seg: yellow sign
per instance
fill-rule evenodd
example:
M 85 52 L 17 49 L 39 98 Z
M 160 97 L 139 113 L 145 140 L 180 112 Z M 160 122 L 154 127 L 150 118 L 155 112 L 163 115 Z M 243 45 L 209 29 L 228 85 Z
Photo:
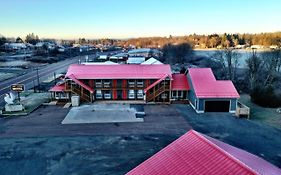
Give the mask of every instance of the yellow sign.
M 13 84 L 12 86 L 11 84 L 11 89 L 12 91 L 16 91 L 19 92 L 24 91 L 24 85 L 22 84 Z

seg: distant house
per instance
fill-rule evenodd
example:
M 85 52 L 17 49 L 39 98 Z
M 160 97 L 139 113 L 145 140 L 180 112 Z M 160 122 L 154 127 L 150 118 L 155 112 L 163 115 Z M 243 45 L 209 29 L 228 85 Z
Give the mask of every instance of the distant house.
M 228 112 L 235 113 L 237 106 L 237 101 L 240 96 L 239 95 L 232 82 L 227 80 L 216 80 L 215 76 L 210 68 L 188 68 L 188 79 L 190 86 L 190 90 L 188 96 L 191 105 L 198 113 L 211 112 Z
M 157 49 L 146 48 L 142 48 L 140 49 L 135 49 L 128 51 L 129 58 L 130 57 L 143 57 L 147 58 L 154 57 L 160 57 L 162 54 L 162 52 Z
M 1 47 L 6 51 L 14 51 L 23 49 L 27 49 L 27 45 L 24 43 L 6 43 Z
M 238 49 L 245 49 L 246 47 L 246 45 L 237 45 L 233 48 Z
M 141 63 L 142 64 L 163 64 L 163 63 L 156 59 L 152 57 L 147 60 Z
M 145 62 L 145 57 L 129 57 L 127 61 L 127 64 L 140 64 L 144 62 Z
M 277 175 L 281 174 L 281 170 L 277 167 L 262 159 L 252 154 L 237 148 L 218 140 L 199 133 L 193 130 L 191 130 L 148 159 L 127 173 L 127 175 L 176 175 L 224 175 L 228 174 L 235 175 Z
M 121 63 L 126 63 L 128 56 L 128 54 L 124 53 L 118 53 L 120 54 L 113 55 L 109 57 L 109 60 L 114 62 Z
M 104 62 L 86 62 L 84 64 L 84 62 L 80 64 L 87 65 L 117 65 L 119 64 L 111 61 L 106 61 Z
M 272 45 L 268 48 L 273 49 L 278 49 L 280 47 L 277 45 Z
M 253 45 L 249 48 L 254 49 L 260 49 L 265 48 L 263 46 L 259 45 Z
M 108 56 L 106 55 L 100 55 L 98 58 L 98 60 L 107 60 L 108 58 Z

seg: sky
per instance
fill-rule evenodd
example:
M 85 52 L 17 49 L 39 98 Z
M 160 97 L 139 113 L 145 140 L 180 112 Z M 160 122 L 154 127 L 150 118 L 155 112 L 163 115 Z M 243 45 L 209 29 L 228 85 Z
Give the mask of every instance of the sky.
M 281 31 L 281 0 L 0 0 L 0 34 L 9 37 L 24 37 L 29 33 L 35 33 L 41 38 L 71 39 L 84 38 L 92 39 L 101 38 L 128 38 L 139 37 L 162 36 L 167 36 L 171 35 L 176 36 L 186 35 L 195 33 L 199 34 L 226 33 L 256 33 Z

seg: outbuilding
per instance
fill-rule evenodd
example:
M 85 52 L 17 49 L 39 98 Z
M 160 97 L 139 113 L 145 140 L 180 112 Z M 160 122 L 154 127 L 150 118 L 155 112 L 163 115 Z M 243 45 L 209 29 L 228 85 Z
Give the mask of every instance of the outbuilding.
M 215 76 L 210 68 L 189 68 L 188 71 L 188 79 L 190 86 L 189 98 L 191 106 L 195 109 L 197 113 L 212 112 L 228 112 L 235 113 L 237 105 L 237 101 L 240 96 L 237 91 L 232 82 L 228 80 L 216 80 Z

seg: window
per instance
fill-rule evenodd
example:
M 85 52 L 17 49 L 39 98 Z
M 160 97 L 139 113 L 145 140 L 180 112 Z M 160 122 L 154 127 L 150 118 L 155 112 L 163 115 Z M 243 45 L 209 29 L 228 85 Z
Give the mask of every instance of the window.
M 135 87 L 135 81 L 134 80 L 130 80 L 128 81 L 129 87 Z
M 95 80 L 95 86 L 98 87 L 102 87 L 102 80 Z
M 111 84 L 110 80 L 104 80 L 104 87 L 108 88 L 109 86 L 110 88 L 110 82 Z
M 129 90 L 129 99 L 134 99 L 135 98 L 135 94 L 134 90 Z
M 137 95 L 138 100 L 139 99 L 143 99 L 143 90 L 138 90 Z
M 183 95 L 182 91 L 178 91 L 178 97 L 181 97 L 182 99 Z
M 144 86 L 143 80 L 138 80 L 137 83 L 137 87 L 143 87 L 143 84 Z
M 173 91 L 172 93 L 172 97 L 175 98 L 177 97 L 177 91 Z
M 102 94 L 101 90 L 97 90 L 96 93 L 96 99 L 102 99 Z
M 109 91 L 105 91 L 104 94 L 104 99 L 111 99 L 111 92 Z

